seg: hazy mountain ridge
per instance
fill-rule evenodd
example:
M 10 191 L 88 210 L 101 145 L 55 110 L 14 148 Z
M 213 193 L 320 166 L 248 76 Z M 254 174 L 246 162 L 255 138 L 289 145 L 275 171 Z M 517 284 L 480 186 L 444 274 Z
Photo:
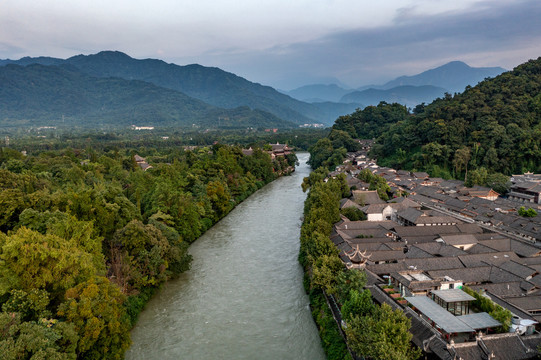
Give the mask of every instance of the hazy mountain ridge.
M 314 102 L 313 105 L 317 107 L 323 114 L 330 118 L 337 118 L 345 114 L 349 114 L 364 106 L 356 103 L 346 103 L 324 102 Z
M 0 68 L 0 124 L 5 126 L 21 124 L 40 125 L 46 124 L 53 125 L 65 122 L 70 125 L 91 126 L 96 124 L 124 126 L 132 124 L 190 126 L 194 124 L 201 126 L 218 126 L 227 127 L 262 126 L 291 127 L 295 124 L 280 119 L 269 113 L 244 107 L 229 109 L 218 108 L 174 90 L 162 88 L 148 82 L 109 77 L 105 78 L 97 78 L 74 70 L 72 65 L 64 66 L 47 66 L 36 64 L 25 66 L 9 64 Z
M 416 75 L 410 76 L 402 76 L 388 82 L 381 87 L 384 89 L 390 89 L 398 86 L 411 85 L 415 86 L 430 85 L 443 88 L 452 93 L 457 92 L 463 92 L 467 85 L 474 86 L 485 79 L 494 77 L 506 71 L 507 70 L 500 67 L 489 67 L 477 68 L 471 67 L 465 63 L 460 61 L 453 61 L 433 69 L 428 70 Z
M 215 67 L 207 67 L 196 64 L 181 66 L 156 59 L 135 59 L 119 51 L 104 51 L 91 55 L 78 55 L 64 60 L 50 57 L 25 57 L 18 60 L 0 60 L 0 66 L 15 64 L 26 66 L 35 63 L 61 66 L 72 71 L 77 71 L 94 77 L 103 78 L 115 77 L 130 80 L 138 80 L 150 83 L 165 89 L 174 90 L 220 108 L 233 109 L 239 107 L 256 109 L 259 119 L 266 111 L 275 117 L 298 124 L 318 122 L 329 125 L 338 117 L 368 105 L 377 105 L 380 101 L 397 102 L 412 107 L 423 102 L 428 103 L 466 82 L 475 86 L 475 82 L 504 70 L 501 68 L 472 68 L 461 62 L 452 62 L 413 76 L 403 76 L 385 84 L 360 91 L 352 91 L 334 84 L 328 85 L 314 84 L 295 89 L 284 94 L 270 87 L 251 82 L 241 77 Z M 268 126 L 275 126 L 279 121 L 274 118 Z M 433 85 L 442 84 L 447 86 Z
M 347 94 L 341 98 L 341 102 L 348 103 L 361 103 L 367 106 L 370 105 L 377 105 L 379 102 L 384 101 L 390 103 L 398 103 L 410 107 L 414 107 L 418 104 L 431 102 L 435 99 L 442 96 L 446 93 L 446 89 L 429 85 L 417 86 L 405 85 L 407 86 L 400 86 L 385 90 L 375 89 L 371 88 L 366 90 L 352 92 Z
M 373 90 L 390 90 L 401 94 L 400 98 L 404 97 L 404 88 L 396 89 L 405 86 L 413 86 L 418 88 L 409 88 L 413 93 L 405 97 L 415 99 L 419 98 L 424 102 L 428 103 L 447 92 L 451 93 L 464 91 L 466 85 L 474 86 L 485 78 L 494 77 L 506 71 L 500 67 L 489 67 L 479 68 L 471 67 L 462 61 L 453 61 L 443 65 L 412 76 L 401 76 L 382 85 L 367 85 L 359 87 L 355 90 L 349 90 L 334 84 L 315 84 L 303 86 L 286 92 L 285 93 L 297 99 L 313 103 L 325 101 L 344 102 L 359 102 L 364 105 L 375 105 L 381 101 L 388 101 L 393 98 L 390 92 L 380 92 L 382 99 L 375 97 L 379 92 Z M 425 97 L 429 88 L 420 89 L 419 87 L 429 85 L 437 88 L 441 88 L 445 91 L 433 89 L 434 97 Z M 363 94 L 358 94 L 364 91 L 369 91 Z
M 312 85 L 307 85 L 285 92 L 288 95 L 294 98 L 299 100 L 313 103 L 316 102 L 325 102 L 329 101 L 334 102 L 340 102 L 340 100 L 343 96 L 352 91 L 351 89 L 346 89 L 335 84 L 310 84 Z

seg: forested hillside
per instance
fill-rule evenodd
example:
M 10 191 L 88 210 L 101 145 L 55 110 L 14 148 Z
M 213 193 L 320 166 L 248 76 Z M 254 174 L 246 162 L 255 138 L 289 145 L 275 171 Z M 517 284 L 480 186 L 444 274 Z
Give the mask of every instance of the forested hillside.
M 84 74 L 68 66 L 45 66 L 36 64 L 24 66 L 10 64 L 0 68 L 0 125 L 5 126 L 33 125 L 76 126 L 83 127 L 141 125 L 191 127 L 194 123 L 198 126 L 226 128 L 269 127 L 295 127 L 293 123 L 280 119 L 270 113 L 259 110 L 253 110 L 245 106 L 232 109 L 218 108 L 174 90 L 166 89 L 144 81 L 115 78 L 99 78 Z
M 412 336 L 408 331 L 412 323 L 401 310 L 393 310 L 388 304 L 376 305 L 369 290 L 365 288 L 367 277 L 363 270 L 345 268 L 338 249 L 330 238 L 333 227 L 341 218 L 340 203 L 341 199 L 350 196 L 350 190 L 344 173 L 325 181 L 329 172 L 321 168 L 304 178 L 302 186 L 304 191 L 309 190 L 304 209 L 304 219 L 301 229 L 299 260 L 305 270 L 305 288 L 309 295 L 312 308 L 312 314 L 319 328 L 322 344 L 328 359 L 333 360 L 351 359 L 349 350 L 373 359 L 395 359 L 414 360 L 420 357 L 422 351 L 410 345 Z M 327 304 L 330 299 L 341 308 L 342 319 L 348 326 L 343 326 L 349 348 L 345 346 L 339 330 Z
M 541 58 L 526 63 L 493 79 L 486 80 L 474 87 L 468 87 L 464 93 L 453 96 L 447 95 L 426 106 L 419 105 L 413 110 L 413 114 L 408 114 L 407 109 L 396 104 L 381 104 L 376 107 L 368 107 L 351 115 L 339 118 L 333 128 L 346 131 L 354 137 L 365 138 L 377 138 L 377 143 L 373 149 L 373 155 L 377 157 L 379 164 L 399 168 L 425 170 L 436 176 L 464 178 L 467 171 L 476 170 L 478 174 L 502 173 L 507 175 L 528 171 L 541 172 Z
M 316 106 L 292 98 L 277 91 L 271 87 L 251 82 L 241 77 L 214 67 L 207 67 L 196 64 L 181 66 L 154 59 L 135 59 L 121 52 L 115 51 L 103 51 L 92 55 L 78 55 L 65 60 L 45 57 L 33 58 L 24 58 L 17 61 L 6 60 L 0 61 L 0 65 L 12 63 L 26 65 L 34 63 L 62 65 L 69 65 L 73 69 L 91 76 L 103 78 L 115 77 L 130 80 L 141 80 L 163 88 L 178 91 L 209 104 L 222 108 L 230 109 L 240 107 L 248 107 L 270 113 L 281 119 L 298 124 L 317 122 L 331 123 L 330 119 L 320 112 Z
M 91 148 L 36 152 L 27 156 L 10 148 L 0 148 L 0 333 L 0 352 L 2 359 L 121 359 L 130 342 L 129 331 L 149 297 L 167 279 L 189 269 L 191 258 L 187 251 L 188 245 L 231 210 L 237 204 L 266 183 L 274 179 L 288 164 L 288 159 L 271 160 L 270 154 L 256 148 L 252 156 L 244 156 L 238 147 L 216 145 L 189 151 L 174 147 L 142 153 L 151 167 L 146 172 L 135 160 L 142 161 L 131 148 L 104 151 Z M 294 155 L 289 155 L 289 164 L 295 161 Z

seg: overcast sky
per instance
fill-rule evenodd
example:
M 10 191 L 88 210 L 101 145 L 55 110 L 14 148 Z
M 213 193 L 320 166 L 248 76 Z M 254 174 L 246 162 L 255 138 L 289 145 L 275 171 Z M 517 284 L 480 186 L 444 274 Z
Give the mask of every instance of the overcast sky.
M 218 67 L 257 82 L 287 90 L 306 84 L 339 82 L 352 87 L 370 84 L 380 84 L 401 75 L 412 75 L 454 60 L 461 60 L 475 67 L 499 66 L 510 69 L 530 59 L 541 56 L 541 0 L 247 0 L 0 0 L 0 59 L 17 59 L 24 56 L 49 56 L 65 58 L 79 54 L 90 54 L 105 50 L 120 50 L 135 58 L 156 58 L 182 65 L 193 63 Z

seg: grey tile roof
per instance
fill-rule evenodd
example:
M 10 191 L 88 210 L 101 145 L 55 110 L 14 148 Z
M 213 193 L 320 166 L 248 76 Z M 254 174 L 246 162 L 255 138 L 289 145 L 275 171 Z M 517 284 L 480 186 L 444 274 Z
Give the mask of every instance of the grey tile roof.
M 524 279 L 526 279 L 533 276 L 537 273 L 537 271 L 527 266 L 526 266 L 514 261 L 509 261 L 503 263 L 499 265 L 499 267 L 511 273 Z
M 348 253 L 353 250 L 353 249 L 350 244 L 346 243 L 348 242 L 344 242 L 339 244 L 338 243 L 337 247 L 341 252 L 345 252 Z
M 525 181 L 513 185 L 512 184 L 511 189 L 522 189 L 529 190 L 535 188 L 537 185 L 538 187 L 538 182 L 534 181 Z
M 362 207 L 361 210 L 366 214 L 382 214 L 384 209 L 390 206 L 390 205 L 386 203 L 381 203 L 383 204 L 372 204 Z
M 382 248 L 385 250 L 390 250 L 387 246 L 386 248 L 384 243 L 376 242 L 362 242 L 360 241 L 355 243 L 351 242 L 348 242 L 351 246 L 356 248 L 358 247 L 360 251 L 366 251 L 370 254 L 373 250 L 374 251 L 382 250 Z M 363 239 L 366 240 L 371 240 L 369 239 Z
M 378 275 L 382 275 L 389 274 L 393 272 L 403 271 L 408 269 L 405 263 L 403 262 L 398 262 L 400 263 L 382 264 L 367 264 L 366 267 L 368 270 Z
M 500 239 L 484 240 L 479 243 L 499 251 L 514 251 L 518 255 L 524 257 L 533 257 L 541 255 L 541 249 L 536 247 L 517 240 L 506 238 L 498 238 Z
M 429 178 L 429 174 L 425 172 L 413 172 L 412 174 L 415 178 L 420 179 L 425 179 Z
M 497 265 L 510 260 L 517 260 L 520 258 L 513 252 L 507 251 L 509 252 L 501 252 L 485 254 L 473 254 L 463 255 L 459 256 L 460 261 L 464 264 L 465 267 L 476 267 L 483 266 L 488 264 Z
M 425 214 L 421 211 L 414 208 L 408 208 L 401 211 L 397 212 L 397 216 L 406 220 L 412 223 L 416 223 L 417 219 Z
M 442 270 L 437 269 L 435 270 L 428 271 L 428 274 L 432 277 L 441 277 L 448 276 L 455 280 L 462 280 L 466 285 L 483 283 L 490 280 L 491 266 L 480 266 L 482 267 L 466 268 L 462 267 L 458 268 Z
M 338 224 L 335 224 L 335 228 L 339 230 L 343 230 L 366 229 L 373 229 L 380 228 L 391 229 L 400 225 L 392 220 L 378 221 L 352 221 L 346 220 Z
M 421 194 L 411 194 L 413 195 L 408 196 L 408 198 L 416 202 L 420 203 L 424 203 L 428 204 L 433 203 L 433 200 L 430 198 Z
M 438 236 L 432 235 L 427 235 L 423 236 L 410 236 L 402 238 L 402 242 L 407 242 L 407 244 L 414 244 L 429 243 L 434 241 L 437 237 Z
M 527 265 L 531 268 L 535 270 L 539 273 L 541 273 L 541 264 L 529 264 L 531 265 Z M 521 263 L 523 263 L 523 260 L 525 259 L 521 259 Z
M 457 234 L 461 231 L 454 225 L 437 225 L 435 226 L 399 226 L 393 227 L 398 236 L 402 237 L 415 236 L 426 236 L 430 235 L 437 236 L 445 234 Z
M 518 334 L 512 333 L 505 333 L 503 334 L 497 334 L 489 336 L 483 336 L 482 341 L 489 352 L 495 354 L 495 359 L 510 360 L 516 360 L 529 359 L 537 357 L 537 353 L 536 349 L 526 347 L 524 341 L 520 338 Z
M 350 199 L 346 198 L 345 198 L 341 200 L 340 205 L 340 209 L 342 209 L 350 207 L 354 207 L 360 210 L 361 206 Z
M 533 257 L 521 258 L 519 262 L 526 265 L 541 265 L 541 257 L 537 256 L 539 257 Z
M 436 255 L 442 257 L 448 257 L 461 255 L 468 254 L 465 251 L 455 247 L 438 242 L 429 242 L 427 243 L 416 244 L 411 248 L 418 248 L 432 255 Z
M 447 226 L 452 225 L 464 223 L 462 221 L 454 217 L 450 216 L 422 216 L 418 218 L 417 219 L 416 224 L 419 225 L 424 224 L 422 225 L 427 225 L 436 224 L 434 225 L 443 224 L 447 224 Z
M 402 250 L 376 250 L 378 251 L 374 251 L 370 252 L 370 256 L 369 261 L 371 262 L 386 261 L 390 261 L 404 259 L 405 255 Z
M 345 237 L 351 239 L 351 238 L 355 238 L 358 236 L 364 236 L 365 238 L 374 237 L 381 237 L 381 238 L 385 237 L 388 232 L 389 234 L 389 230 L 386 229 L 381 227 L 380 227 L 375 228 L 355 229 L 339 230 L 343 235 L 344 233 Z
M 463 233 L 474 234 L 482 234 L 483 232 L 483 228 L 476 224 L 470 223 L 462 223 L 456 225 L 459 230 Z
M 419 258 L 405 259 L 406 266 L 427 271 L 433 270 L 450 269 L 454 269 L 459 268 L 463 266 L 461 262 L 458 257 L 433 257 L 429 258 Z
M 425 251 L 416 246 L 408 246 L 408 252 L 406 253 L 406 257 L 409 258 L 422 258 L 433 257 L 433 255 L 428 252 Z
M 386 237 L 374 237 L 372 238 L 347 238 L 347 242 L 353 245 L 361 244 L 374 243 L 379 243 L 380 245 L 386 243 L 390 243 L 394 241 L 390 238 Z
M 480 242 L 469 249 L 468 248 L 467 253 L 472 254 L 480 254 L 485 253 L 498 252 L 498 251 L 494 249 L 481 244 Z
M 476 291 L 485 290 L 490 292 L 501 297 L 514 296 L 520 296 L 525 293 L 524 289 L 521 286 L 521 281 L 515 281 L 513 282 L 508 282 L 493 284 L 472 285 L 468 285 L 470 288 Z
M 505 298 L 505 301 L 528 312 L 541 311 L 541 295 L 536 296 L 527 296 L 513 297 L 509 297 Z
M 506 309 L 510 311 L 514 314 L 524 319 L 529 319 L 534 320 L 533 316 L 528 313 L 525 309 L 521 309 L 520 307 L 515 306 L 502 298 L 491 292 L 487 291 L 486 294 L 490 297 L 492 301 Z
M 343 243 L 346 241 L 343 235 L 338 233 L 336 233 L 332 235 L 331 234 L 330 238 L 332 242 L 336 245 L 338 245 Z
M 505 283 L 510 282 L 519 281 L 523 280 L 523 278 L 512 273 L 499 267 L 495 266 L 492 266 L 489 281 L 493 283 Z
M 353 190 L 352 193 L 353 193 L 354 201 L 362 205 L 363 204 L 372 204 L 385 203 L 385 201 L 381 200 L 378 195 L 376 191 L 371 191 Z
M 460 233 L 462 234 L 450 235 L 442 235 L 441 238 L 446 244 L 454 246 L 467 245 L 471 244 L 475 244 L 478 242 L 477 239 L 474 235 L 470 234 L 466 234 Z
M 450 357 L 448 359 L 456 360 L 459 359 L 477 360 L 477 359 L 481 360 L 485 360 L 487 358 L 482 348 L 475 342 L 467 342 L 461 343 L 456 344 L 450 349 L 446 347 L 445 350 L 445 355 Z
M 419 203 L 413 200 L 408 197 L 397 197 L 399 198 L 395 198 L 388 201 L 388 203 L 392 203 L 401 204 L 406 207 L 410 207 L 419 208 L 422 206 Z

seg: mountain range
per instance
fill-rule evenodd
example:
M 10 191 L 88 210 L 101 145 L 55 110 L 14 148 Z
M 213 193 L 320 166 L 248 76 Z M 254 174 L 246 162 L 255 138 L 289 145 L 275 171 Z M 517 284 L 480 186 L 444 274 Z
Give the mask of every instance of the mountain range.
M 259 124 L 275 127 L 296 127 L 293 123 L 283 120 L 267 112 L 243 106 L 230 109 L 218 108 L 174 90 L 166 89 L 148 82 L 111 77 L 105 78 L 97 78 L 78 71 L 69 66 L 48 66 L 37 64 L 25 66 L 10 64 L 0 68 L 0 125 L 5 126 L 30 125 L 59 125 L 62 121 L 65 125 L 86 127 L 105 126 L 147 125 L 178 126 L 235 127 L 253 127 Z
M 66 59 L 47 57 L 27 57 L 16 60 L 0 60 L 0 124 L 29 124 L 60 119 L 75 124 L 83 122 L 87 124 L 156 124 L 186 126 L 192 125 L 218 127 L 293 127 L 307 123 L 322 123 L 329 126 L 339 116 L 351 113 L 356 109 L 382 101 L 402 103 L 412 107 L 421 102 L 429 102 L 442 95 L 452 86 L 456 87 L 459 78 L 472 84 L 481 76 L 490 76 L 503 68 L 471 68 L 464 63 L 454 62 L 412 77 L 400 77 L 378 88 L 359 90 L 344 89 L 336 85 L 314 85 L 300 88 L 286 94 L 214 67 L 207 67 L 196 64 L 181 66 L 154 59 L 135 59 L 119 51 L 103 51 L 92 55 L 79 55 Z
M 135 59 L 121 52 L 115 51 L 103 51 L 93 55 L 78 55 L 64 60 L 50 57 L 23 58 L 19 60 L 0 60 L 0 65 L 15 64 L 26 66 L 35 63 L 50 66 L 62 66 L 98 78 L 105 78 L 114 77 L 129 80 L 139 80 L 154 84 L 165 89 L 174 90 L 219 108 L 231 109 L 243 106 L 264 111 L 293 124 L 317 123 L 331 124 L 337 116 L 344 115 L 341 111 L 342 105 L 337 105 L 335 110 L 327 111 L 325 115 L 317 105 L 297 100 L 281 93 L 270 87 L 251 82 L 241 77 L 214 67 L 206 67 L 196 64 L 181 66 L 154 59 Z
M 490 67 L 478 68 L 472 67 L 460 61 L 453 61 L 446 64 L 412 76 L 401 76 L 382 85 L 368 85 L 353 89 L 348 89 L 332 84 L 328 85 L 318 84 L 303 86 L 284 93 L 302 101 L 313 102 L 332 101 L 344 103 L 356 102 L 365 105 L 377 105 L 380 101 L 397 102 L 412 107 L 423 102 L 428 103 L 441 96 L 446 92 L 450 93 L 461 92 L 468 86 L 474 86 L 486 78 L 492 78 L 506 71 L 500 67 Z

